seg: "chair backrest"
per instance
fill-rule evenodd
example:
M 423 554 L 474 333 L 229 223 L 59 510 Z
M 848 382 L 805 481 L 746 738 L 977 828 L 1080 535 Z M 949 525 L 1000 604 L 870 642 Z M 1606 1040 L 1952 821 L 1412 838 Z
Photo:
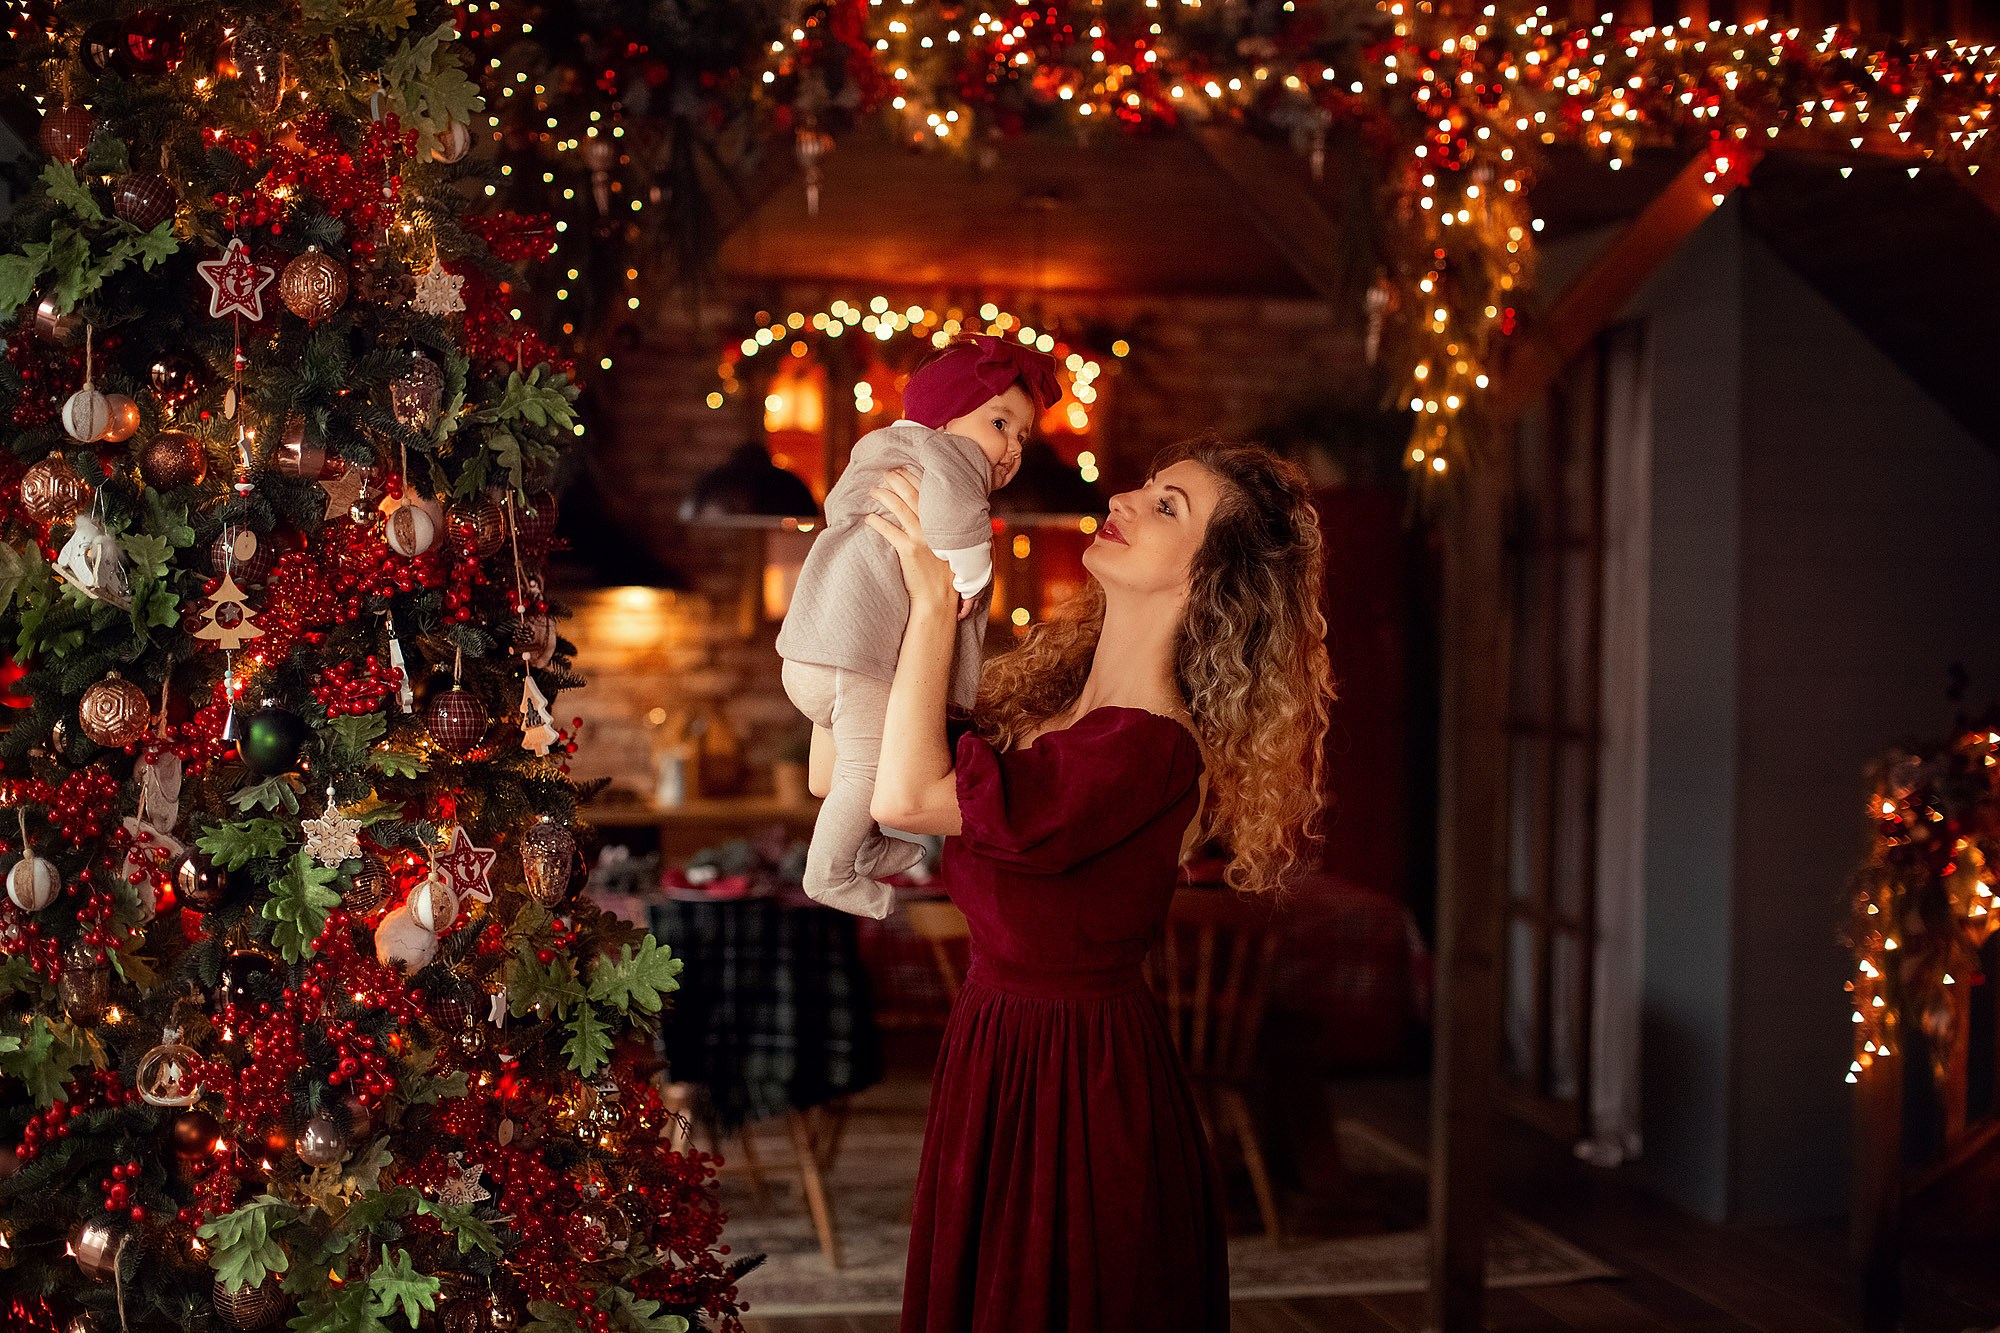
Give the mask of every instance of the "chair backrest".
M 1278 941 L 1269 902 L 1227 889 L 1195 886 L 1177 890 L 1161 940 L 1148 959 L 1148 975 L 1167 1010 L 1172 1037 L 1191 1075 L 1232 1081 L 1244 1079 L 1250 1071 L 1269 998 L 1271 972 Z
M 902 908 L 913 932 L 928 943 L 949 1000 L 955 1003 L 961 984 L 960 971 L 949 946 L 951 942 L 969 938 L 969 927 L 963 912 L 948 899 L 910 901 Z

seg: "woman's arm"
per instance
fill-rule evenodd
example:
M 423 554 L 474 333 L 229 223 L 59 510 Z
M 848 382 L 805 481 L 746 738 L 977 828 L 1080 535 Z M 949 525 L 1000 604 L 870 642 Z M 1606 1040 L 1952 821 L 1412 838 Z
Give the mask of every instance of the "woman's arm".
M 962 831 L 952 753 L 945 738 L 945 710 L 957 633 L 957 599 L 950 566 L 929 549 L 917 515 L 917 488 L 905 473 L 891 473 L 874 493 L 891 516 L 868 515 L 866 521 L 896 548 L 911 602 L 890 694 L 870 812 L 877 821 L 908 832 L 953 835 Z

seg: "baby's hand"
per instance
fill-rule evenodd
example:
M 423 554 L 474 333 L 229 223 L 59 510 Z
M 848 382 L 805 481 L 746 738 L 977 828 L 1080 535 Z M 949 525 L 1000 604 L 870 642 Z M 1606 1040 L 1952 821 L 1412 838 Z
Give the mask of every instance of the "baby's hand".
M 959 604 L 956 619 L 963 621 L 971 611 L 974 602 L 963 594 L 959 594 Z

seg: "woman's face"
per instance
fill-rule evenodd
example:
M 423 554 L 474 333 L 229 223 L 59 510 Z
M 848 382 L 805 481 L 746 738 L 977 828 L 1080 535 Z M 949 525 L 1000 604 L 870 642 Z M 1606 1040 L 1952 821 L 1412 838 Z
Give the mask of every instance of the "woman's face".
M 1084 566 L 1106 587 L 1137 593 L 1185 591 L 1193 558 L 1202 545 L 1210 518 L 1222 496 L 1220 479 L 1198 462 L 1182 459 L 1155 473 L 1142 487 L 1116 495 L 1110 500 L 1108 516 L 1084 554 Z

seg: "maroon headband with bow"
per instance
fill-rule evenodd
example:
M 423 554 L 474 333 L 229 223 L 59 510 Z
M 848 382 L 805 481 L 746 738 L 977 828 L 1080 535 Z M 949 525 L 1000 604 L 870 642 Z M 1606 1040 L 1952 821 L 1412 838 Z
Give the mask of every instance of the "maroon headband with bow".
M 911 374 L 903 394 L 903 417 L 935 428 L 976 409 L 1018 381 L 1033 401 L 1037 414 L 1056 402 L 1062 393 L 1053 356 L 995 335 L 973 334 L 961 338 Z

